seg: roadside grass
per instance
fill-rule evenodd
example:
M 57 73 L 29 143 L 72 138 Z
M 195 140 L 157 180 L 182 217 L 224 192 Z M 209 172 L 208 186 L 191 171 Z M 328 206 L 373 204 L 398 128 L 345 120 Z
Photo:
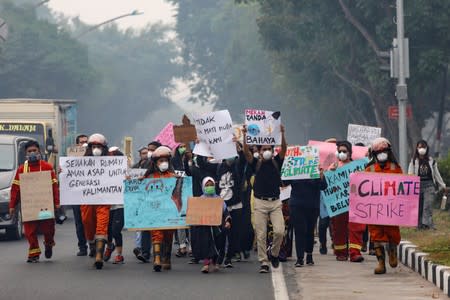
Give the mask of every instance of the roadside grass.
M 450 212 L 448 211 L 434 210 L 433 215 L 433 219 L 437 230 L 418 230 L 414 228 L 401 228 L 401 235 L 403 240 L 407 240 L 418 246 L 423 252 L 429 253 L 429 258 L 435 263 L 450 266 Z

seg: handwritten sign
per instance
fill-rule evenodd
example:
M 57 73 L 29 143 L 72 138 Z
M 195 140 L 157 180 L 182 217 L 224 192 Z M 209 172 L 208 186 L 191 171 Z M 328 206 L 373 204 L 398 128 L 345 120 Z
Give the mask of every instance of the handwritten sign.
M 281 144 L 281 121 L 279 112 L 274 112 L 261 110 L 251 109 L 245 109 L 245 125 L 247 126 L 247 130 L 246 143 L 250 145 L 252 144 L 257 145 L 274 145 Z
M 197 132 L 197 136 L 200 142 L 200 143 L 196 145 L 193 152 L 196 154 L 204 156 L 212 156 L 217 160 L 225 159 L 237 156 L 236 146 L 233 140 L 233 133 L 234 131 L 231 118 L 228 110 L 224 110 L 193 117 Z
M 154 139 L 154 140 L 159 142 L 163 145 L 168 146 L 172 149 L 174 149 L 180 144 L 175 141 L 173 126 L 174 126 L 172 122 L 169 122 Z
M 141 180 L 128 180 L 124 181 L 125 190 L 124 197 L 124 210 L 125 226 L 128 230 L 167 229 L 187 228 L 186 219 L 187 201 L 192 195 L 192 177 L 174 178 L 152 178 Z
M 75 146 L 68 147 L 66 152 L 68 157 L 79 157 L 84 156 L 86 149 L 85 147 L 79 146 L 73 145 Z
M 181 143 L 186 143 L 186 144 L 197 139 L 197 136 L 195 126 L 191 124 L 191 122 L 188 117 L 184 114 L 182 121 L 182 125 L 175 125 L 173 126 L 174 138 L 175 141 Z
M 51 173 L 51 171 L 38 172 L 24 173 L 19 175 L 20 183 L 21 209 L 23 222 L 50 219 L 54 219 L 54 203 Z
M 312 179 L 318 178 L 320 177 L 319 164 L 319 152 L 316 147 L 308 146 L 292 146 L 288 147 L 281 171 L 282 176 L 282 180 Z
M 409 226 L 414 228 L 418 223 L 419 195 L 420 195 L 420 177 L 407 175 L 379 173 L 371 172 L 357 173 L 350 175 L 350 201 L 349 222 L 365 224 Z
M 364 171 L 366 165 L 368 161 L 367 159 L 364 159 L 351 162 L 339 168 L 334 171 L 328 171 L 324 173 L 328 185 L 327 189 L 321 192 L 322 198 L 325 205 L 327 209 L 328 215 L 331 217 L 347 212 L 349 209 L 349 201 L 350 191 L 349 186 L 350 174 L 359 171 Z
M 380 137 L 381 135 L 381 128 L 375 127 L 358 125 L 354 124 L 349 124 L 348 126 L 348 130 L 347 139 L 350 143 L 354 145 L 357 143 L 362 143 L 367 146 L 370 145 L 373 140 Z
M 186 223 L 190 225 L 196 225 L 217 226 L 221 225 L 222 221 L 223 212 L 224 204 L 224 200 L 220 198 L 192 197 L 188 199 L 188 206 L 187 210 Z
M 290 199 L 292 188 L 292 186 L 290 185 L 286 185 L 288 186 L 280 187 L 280 200 L 283 201 L 289 199 Z
M 337 161 L 336 154 L 337 148 L 335 143 L 330 143 L 310 140 L 308 143 L 309 146 L 316 146 L 319 150 L 319 161 L 320 167 L 324 169 L 328 169 L 330 165 L 331 165 Z M 356 146 L 352 146 L 352 159 L 357 160 L 365 158 L 368 151 L 368 147 Z
M 61 205 L 67 205 L 94 204 L 123 204 L 123 181 L 127 174 L 127 158 L 124 156 L 104 156 L 100 157 L 60 157 L 60 164 L 62 171 L 60 174 L 60 185 Z
M 127 176 L 129 176 L 129 179 L 137 179 L 142 178 L 145 174 L 147 170 L 148 169 L 134 168 L 129 168 L 127 171 Z

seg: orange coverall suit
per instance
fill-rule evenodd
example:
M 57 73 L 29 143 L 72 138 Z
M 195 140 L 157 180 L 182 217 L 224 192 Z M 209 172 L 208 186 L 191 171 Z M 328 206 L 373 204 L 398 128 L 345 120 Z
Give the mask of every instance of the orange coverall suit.
M 361 252 L 363 241 L 363 234 L 367 225 L 349 222 L 349 213 L 345 211 L 345 213 L 335 216 L 330 219 L 331 223 L 331 233 L 334 246 L 334 252 L 337 257 L 343 257 L 347 258 L 350 254 L 350 261 L 357 257 L 361 256 Z M 344 164 L 340 161 L 337 166 L 341 168 Z
M 388 243 L 398 245 L 401 239 L 400 233 L 399 226 L 377 225 L 368 225 L 370 234 L 370 238 L 372 242 L 377 243 Z M 388 173 L 401 174 L 403 173 L 401 167 L 396 164 L 387 161 L 383 169 L 380 164 L 376 163 L 367 167 L 365 171 L 368 172 L 375 172 Z
M 53 193 L 53 197 L 54 207 L 59 206 L 60 202 L 59 197 L 59 191 L 58 182 L 54 171 L 52 165 L 44 161 L 40 160 L 35 163 L 29 163 L 26 160 L 25 164 L 19 166 L 12 184 L 10 199 L 9 208 L 16 208 L 20 201 L 20 174 L 32 172 L 51 171 L 51 178 Z M 44 245 L 49 246 L 54 246 L 55 223 L 55 219 L 46 219 L 48 220 L 29 221 L 23 223 L 25 235 L 29 244 L 29 248 L 28 257 L 39 257 L 41 253 L 37 236 L 39 230 L 44 234 Z
M 89 244 L 93 244 L 95 240 L 107 240 L 109 219 L 110 211 L 110 205 L 80 205 L 83 227 L 84 225 L 85 237 Z

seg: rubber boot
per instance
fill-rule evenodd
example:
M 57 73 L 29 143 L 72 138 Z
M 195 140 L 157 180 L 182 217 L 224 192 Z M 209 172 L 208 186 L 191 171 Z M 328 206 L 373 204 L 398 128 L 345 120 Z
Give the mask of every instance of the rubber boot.
M 97 239 L 95 243 L 96 243 L 96 250 L 95 261 L 94 266 L 95 264 L 96 269 L 102 269 L 103 265 L 103 256 L 105 248 L 106 240 L 102 239 Z
M 153 268 L 155 272 L 160 272 L 161 270 L 161 244 L 159 243 L 153 243 Z
M 398 266 L 397 249 L 397 245 L 393 244 L 389 244 L 388 248 L 389 260 L 389 264 L 392 268 L 396 268 Z
M 163 257 L 162 266 L 163 270 L 171 270 L 171 260 L 172 246 L 172 242 L 168 243 L 166 241 L 163 246 Z
M 384 274 L 386 273 L 385 258 L 385 250 L 383 246 L 379 246 L 374 248 L 376 256 L 378 261 L 378 265 L 374 270 L 374 274 Z

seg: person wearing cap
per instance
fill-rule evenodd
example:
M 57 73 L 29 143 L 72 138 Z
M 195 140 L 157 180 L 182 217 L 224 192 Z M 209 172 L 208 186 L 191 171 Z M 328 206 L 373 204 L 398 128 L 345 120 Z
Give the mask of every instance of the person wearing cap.
M 98 269 L 103 269 L 103 257 L 108 234 L 108 230 L 110 205 L 89 205 L 83 204 L 81 206 L 82 220 L 85 231 L 86 238 L 91 248 L 95 247 L 96 251 L 95 256 L 95 261 L 94 266 Z M 85 156 L 92 156 L 96 157 L 103 156 L 108 156 L 108 148 L 106 139 L 102 134 L 96 133 L 90 136 L 88 140 L 88 146 L 85 153 Z
M 153 250 L 153 268 L 155 272 L 160 272 L 162 269 L 167 270 L 171 270 L 171 257 L 173 238 L 175 230 L 153 230 L 150 231 Z M 152 154 L 152 159 L 153 167 L 147 171 L 144 177 L 147 178 L 167 178 L 176 177 L 176 176 L 171 165 L 172 150 L 166 146 L 159 146 Z M 168 201 L 172 201 L 172 199 L 168 199 Z
M 139 155 L 139 159 L 140 158 L 138 162 L 132 166 L 132 168 L 145 169 L 147 169 L 148 168 L 150 163 L 150 159 L 148 156 L 148 154 L 149 152 L 147 147 L 141 147 L 138 151 Z
M 347 212 L 335 216 L 330 219 L 332 232 L 332 237 L 334 245 L 334 252 L 338 261 L 346 261 L 350 255 L 350 262 L 362 262 L 364 259 L 361 252 L 363 241 L 363 235 L 366 225 L 349 222 L 349 213 Z M 347 141 L 339 141 L 335 143 L 337 147 L 336 156 L 338 160 L 330 166 L 329 170 L 334 170 L 347 164 L 352 161 L 352 144 Z
M 60 205 L 59 198 L 59 191 L 58 182 L 54 171 L 52 165 L 41 159 L 40 145 L 35 141 L 28 141 L 24 146 L 24 150 L 26 155 L 26 159 L 25 163 L 19 166 L 12 184 L 9 205 L 9 213 L 12 217 L 16 216 L 17 207 L 21 201 L 21 188 L 20 175 L 35 172 L 50 171 L 51 175 L 52 192 L 54 208 L 58 209 Z M 39 231 L 44 235 L 45 257 L 48 259 L 52 257 L 53 250 L 52 249 L 55 244 L 54 240 L 55 228 L 55 222 L 54 218 L 49 219 L 23 222 L 25 235 L 29 244 L 27 263 L 38 263 L 41 252 L 37 235 Z
M 385 258 L 385 245 L 388 244 L 389 263 L 392 268 L 396 268 L 398 264 L 397 251 L 397 247 L 401 239 L 399 226 L 375 225 L 369 225 L 370 239 L 374 244 L 374 248 L 378 263 L 377 267 L 373 270 L 375 274 L 382 274 L 386 273 Z M 403 174 L 402 170 L 396 159 L 392 149 L 391 144 L 386 138 L 381 137 L 373 140 L 370 152 L 370 161 L 366 168 L 366 172 L 390 173 L 397 174 Z

